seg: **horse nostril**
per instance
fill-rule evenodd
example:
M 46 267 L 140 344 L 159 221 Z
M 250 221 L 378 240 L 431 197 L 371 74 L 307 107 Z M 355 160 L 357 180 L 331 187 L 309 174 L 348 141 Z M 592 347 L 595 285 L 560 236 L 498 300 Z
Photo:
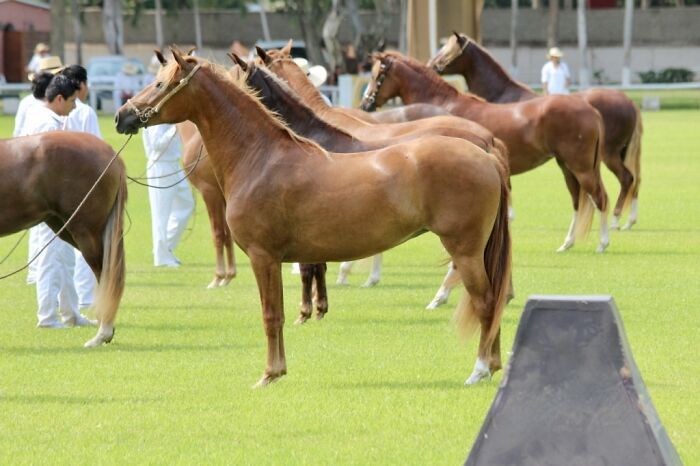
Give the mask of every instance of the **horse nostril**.
M 115 113 L 114 120 L 115 124 L 118 125 L 119 123 L 119 113 L 117 113 L 119 112 Z

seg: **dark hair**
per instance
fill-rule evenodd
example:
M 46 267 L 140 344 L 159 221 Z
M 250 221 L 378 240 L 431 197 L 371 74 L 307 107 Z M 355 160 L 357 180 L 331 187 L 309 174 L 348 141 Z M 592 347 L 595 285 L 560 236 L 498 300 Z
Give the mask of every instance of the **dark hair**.
M 75 64 L 65 67 L 60 73 L 77 82 L 79 85 L 83 83 L 87 83 L 87 72 L 85 68 L 80 65 Z
M 53 102 L 58 95 L 62 95 L 64 99 L 67 99 L 76 93 L 79 87 L 76 87 L 76 82 L 64 75 L 58 73 L 51 81 L 46 90 L 46 98 L 49 102 Z
M 43 100 L 45 96 L 47 87 L 48 87 L 54 76 L 52 73 L 46 72 L 41 72 L 36 74 L 32 80 L 31 89 L 33 97 L 39 100 Z

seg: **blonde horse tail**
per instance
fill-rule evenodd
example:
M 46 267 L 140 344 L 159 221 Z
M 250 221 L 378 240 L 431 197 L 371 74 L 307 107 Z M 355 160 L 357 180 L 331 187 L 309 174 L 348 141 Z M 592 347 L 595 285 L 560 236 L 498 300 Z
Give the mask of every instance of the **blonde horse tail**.
M 125 261 L 123 235 L 124 210 L 127 197 L 126 179 L 123 164 L 120 173 L 120 185 L 103 233 L 103 254 L 102 267 L 96 292 L 95 305 L 98 320 L 101 324 L 112 325 L 119 307 L 125 284 Z
M 628 169 L 634 178 L 624 202 L 622 210 L 625 211 L 628 207 L 633 199 L 637 198 L 641 181 L 641 166 L 640 162 L 641 154 L 641 140 L 643 129 L 641 114 L 639 107 L 635 106 L 636 118 L 634 131 L 626 149 L 623 164 Z
M 484 251 L 484 264 L 491 290 L 493 314 L 490 327 L 486 336 L 489 341 L 494 341 L 499 330 L 503 311 L 507 302 L 510 289 L 512 253 L 509 228 L 508 211 L 509 190 L 507 184 L 508 176 L 499 169 L 501 184 L 500 203 L 497 215 Z M 453 319 L 461 336 L 466 339 L 472 334 L 476 327 L 478 319 L 468 293 L 463 293 L 461 297 Z

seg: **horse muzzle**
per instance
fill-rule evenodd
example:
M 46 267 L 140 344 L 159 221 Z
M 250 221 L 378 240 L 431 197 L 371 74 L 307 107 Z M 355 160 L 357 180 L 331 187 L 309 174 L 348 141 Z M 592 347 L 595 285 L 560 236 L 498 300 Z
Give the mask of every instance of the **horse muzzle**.
M 374 112 L 376 109 L 376 102 L 375 98 L 371 97 L 367 98 L 364 98 L 361 103 L 361 109 L 367 112 Z
M 139 118 L 134 112 L 127 108 L 126 109 L 122 109 L 115 114 L 115 126 L 118 133 L 123 134 L 134 134 L 138 133 L 139 128 L 143 126 L 143 124 Z

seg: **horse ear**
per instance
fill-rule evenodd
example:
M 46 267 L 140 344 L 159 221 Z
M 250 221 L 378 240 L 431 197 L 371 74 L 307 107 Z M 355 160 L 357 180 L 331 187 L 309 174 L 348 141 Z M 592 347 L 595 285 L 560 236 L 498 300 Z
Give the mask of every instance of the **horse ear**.
M 270 64 L 273 60 L 267 54 L 264 49 L 256 45 L 255 47 L 258 55 L 262 61 L 266 64 Z
M 288 43 L 280 50 L 283 54 L 288 55 L 292 54 L 291 53 L 291 52 L 293 41 L 292 39 L 289 39 Z
M 172 53 L 175 60 L 182 69 L 184 69 L 188 66 L 186 62 L 183 58 L 182 56 L 182 52 L 174 46 L 171 46 L 170 49 Z
M 379 52 L 384 52 L 386 47 L 386 40 L 385 38 L 381 38 L 379 42 L 378 41 L 377 50 Z
M 460 46 L 465 44 L 466 39 L 457 32 L 456 31 L 452 31 L 455 36 L 457 40 L 457 42 Z
M 167 64 L 167 61 L 163 55 L 160 50 L 156 49 L 154 51 L 156 57 L 163 67 L 164 66 Z
M 248 63 L 246 62 L 240 57 L 236 54 L 232 52 L 227 54 L 232 61 L 239 66 L 245 71 L 248 71 Z

